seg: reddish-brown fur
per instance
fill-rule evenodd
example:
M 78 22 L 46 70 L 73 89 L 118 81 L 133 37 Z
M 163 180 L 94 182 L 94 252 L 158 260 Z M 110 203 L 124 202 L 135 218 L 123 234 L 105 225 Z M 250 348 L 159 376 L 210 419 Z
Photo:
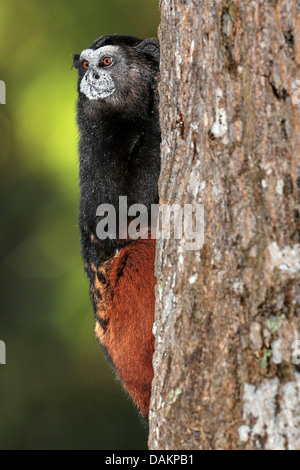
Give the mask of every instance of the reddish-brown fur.
M 144 240 L 140 239 L 131 242 L 120 250 L 112 259 L 101 265 L 98 269 L 93 265 L 92 269 L 95 274 L 91 290 L 92 297 L 96 308 L 96 335 L 112 360 L 120 379 L 140 410 L 143 417 L 148 419 L 149 406 L 153 374 L 152 359 L 154 347 L 153 327 L 155 296 L 154 290 L 156 282 L 154 271 L 155 249 L 155 240 L 150 239 Z

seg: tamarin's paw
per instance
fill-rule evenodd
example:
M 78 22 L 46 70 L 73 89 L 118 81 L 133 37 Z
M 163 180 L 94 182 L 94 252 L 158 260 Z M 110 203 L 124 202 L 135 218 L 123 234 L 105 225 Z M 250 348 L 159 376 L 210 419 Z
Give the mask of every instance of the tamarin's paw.
M 131 242 L 119 251 L 112 259 L 101 265 L 97 270 L 94 266 L 94 280 L 91 284 L 91 295 L 94 303 L 96 318 L 95 332 L 103 348 L 113 364 L 118 376 L 138 407 L 144 419 L 148 419 L 149 406 L 151 393 L 151 384 L 153 376 L 152 358 L 154 349 L 154 339 L 152 331 L 154 316 L 155 295 L 154 291 L 156 280 L 154 273 L 155 247 L 155 240 L 140 240 Z

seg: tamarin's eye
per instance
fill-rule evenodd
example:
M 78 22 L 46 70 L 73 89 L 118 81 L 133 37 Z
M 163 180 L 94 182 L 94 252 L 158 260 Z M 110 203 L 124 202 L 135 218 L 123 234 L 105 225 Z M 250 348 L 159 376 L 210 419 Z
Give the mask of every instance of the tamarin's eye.
M 82 64 L 83 67 L 86 71 L 89 67 L 89 62 L 87 61 L 83 61 Z
M 103 65 L 105 66 L 108 66 L 112 64 L 112 58 L 110 57 L 104 57 L 102 63 L 103 61 Z

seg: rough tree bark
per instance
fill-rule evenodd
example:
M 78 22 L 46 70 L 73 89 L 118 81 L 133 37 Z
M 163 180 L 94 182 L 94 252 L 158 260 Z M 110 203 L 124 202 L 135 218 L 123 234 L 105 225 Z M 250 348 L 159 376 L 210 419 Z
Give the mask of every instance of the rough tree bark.
M 149 449 L 300 449 L 300 373 L 296 341 L 300 336 L 300 101 L 300 0 L 161 0 L 161 84 L 162 168 L 160 182 L 161 203 L 203 203 L 205 208 L 205 240 L 201 251 L 185 251 L 185 240 L 159 240 L 157 249 L 156 270 L 157 278 L 155 330 L 156 339 L 149 440 Z

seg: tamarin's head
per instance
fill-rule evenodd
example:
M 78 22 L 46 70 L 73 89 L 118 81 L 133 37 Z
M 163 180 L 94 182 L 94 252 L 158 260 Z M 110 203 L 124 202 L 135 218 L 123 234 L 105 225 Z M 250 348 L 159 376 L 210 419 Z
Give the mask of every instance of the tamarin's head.
M 79 101 L 86 104 L 87 109 L 101 108 L 107 111 L 112 111 L 135 114 L 135 110 L 147 109 L 156 85 L 159 72 L 159 45 L 157 40 L 152 38 L 144 40 L 132 36 L 120 35 L 108 35 L 98 39 L 89 47 L 78 54 L 73 54 L 73 65 L 78 71 L 78 85 Z

